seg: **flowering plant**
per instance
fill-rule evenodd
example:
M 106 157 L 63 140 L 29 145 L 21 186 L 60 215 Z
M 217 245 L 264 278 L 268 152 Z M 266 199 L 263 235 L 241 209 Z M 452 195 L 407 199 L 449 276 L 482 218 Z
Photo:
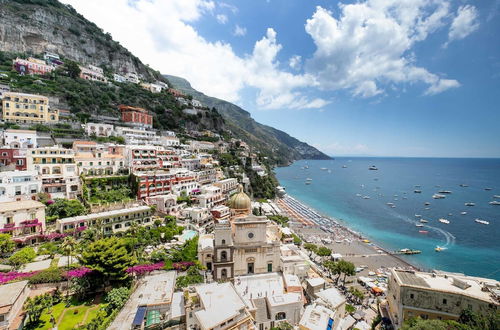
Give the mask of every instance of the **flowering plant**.
M 66 273 L 66 277 L 71 278 L 80 278 L 86 276 L 90 273 L 92 272 L 92 270 L 86 267 L 81 267 L 79 268 L 67 271 Z
M 12 281 L 22 279 L 27 279 L 32 276 L 38 273 L 39 272 L 31 272 L 25 273 L 13 271 L 5 273 L 0 273 L 0 284 L 3 284 Z
M 143 264 L 134 266 L 127 269 L 126 268 L 126 273 L 140 275 L 151 272 L 152 271 L 162 269 L 164 266 L 164 262 L 158 262 L 160 263 L 150 264 Z
M 177 270 L 178 271 L 184 271 L 188 269 L 190 267 L 195 265 L 195 263 L 193 262 L 181 261 L 183 262 L 179 262 L 173 263 L 173 269 Z

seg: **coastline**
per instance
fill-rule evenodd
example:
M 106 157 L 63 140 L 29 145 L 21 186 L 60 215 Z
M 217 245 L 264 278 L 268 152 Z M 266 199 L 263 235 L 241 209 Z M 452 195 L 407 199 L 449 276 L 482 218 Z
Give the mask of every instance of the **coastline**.
M 356 267 L 364 268 L 357 275 L 365 276 L 372 272 L 378 273 L 385 272 L 391 267 L 416 270 L 422 270 L 422 267 L 412 263 L 393 253 L 376 242 L 365 243 L 366 237 L 363 233 L 355 231 L 342 221 L 329 215 L 325 215 L 311 207 L 305 203 L 292 196 L 287 194 L 282 198 L 278 198 L 276 201 L 281 210 L 290 218 L 289 227 L 305 241 L 326 246 L 331 249 L 333 254 L 341 254 L 343 259 L 354 263 Z

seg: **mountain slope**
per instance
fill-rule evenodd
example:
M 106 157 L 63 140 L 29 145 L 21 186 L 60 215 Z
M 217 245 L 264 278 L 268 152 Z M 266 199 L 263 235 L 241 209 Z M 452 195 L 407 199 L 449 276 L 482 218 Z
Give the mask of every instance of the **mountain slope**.
M 250 116 L 250 113 L 231 103 L 217 98 L 208 96 L 194 89 L 186 79 L 169 75 L 164 75 L 175 88 L 193 96 L 194 98 L 199 100 L 210 108 L 215 107 L 222 115 L 226 121 L 226 125 L 234 134 L 240 138 L 251 141 L 250 144 L 269 151 L 269 155 L 278 155 L 280 159 L 282 155 L 288 154 L 288 157 L 284 157 L 287 161 L 299 159 L 329 159 L 331 158 L 315 148 L 295 138 L 284 132 L 269 126 L 258 123 Z

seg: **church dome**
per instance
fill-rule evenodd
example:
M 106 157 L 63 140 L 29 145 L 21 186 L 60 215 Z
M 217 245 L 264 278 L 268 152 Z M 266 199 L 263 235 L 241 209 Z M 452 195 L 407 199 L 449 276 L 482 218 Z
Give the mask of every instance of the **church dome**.
M 243 188 L 242 185 L 239 185 L 238 192 L 231 197 L 228 204 L 229 208 L 233 209 L 234 210 L 251 210 L 251 200 L 247 194 L 243 192 Z

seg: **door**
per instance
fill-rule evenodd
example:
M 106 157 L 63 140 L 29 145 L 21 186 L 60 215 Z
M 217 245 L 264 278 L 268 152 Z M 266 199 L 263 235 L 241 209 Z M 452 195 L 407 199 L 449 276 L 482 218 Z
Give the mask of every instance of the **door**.
M 253 274 L 254 272 L 254 263 L 252 262 L 253 263 L 248 263 L 247 266 L 247 273 L 249 274 Z

